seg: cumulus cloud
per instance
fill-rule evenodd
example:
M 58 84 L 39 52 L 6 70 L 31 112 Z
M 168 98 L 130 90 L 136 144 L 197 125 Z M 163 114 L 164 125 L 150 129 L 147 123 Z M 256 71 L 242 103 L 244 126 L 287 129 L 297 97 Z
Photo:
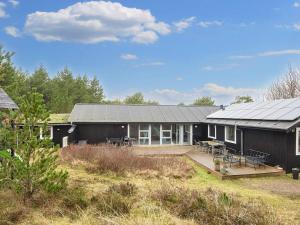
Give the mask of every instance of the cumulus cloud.
M 153 43 L 158 40 L 159 35 L 168 35 L 171 31 L 169 25 L 156 19 L 149 10 L 125 7 L 121 3 L 106 1 L 90 1 L 88 2 L 80 2 L 54 12 L 40 12 L 38 11 L 28 15 L 25 24 L 25 31 L 40 41 L 65 41 L 85 43 L 96 43 L 106 41 L 110 41 L 114 42 L 128 39 L 136 43 L 147 44 Z
M 185 18 L 179 21 L 173 23 L 173 26 L 174 24 L 176 30 L 179 32 L 180 32 L 190 27 L 192 24 L 196 19 L 196 17 L 188 17 L 190 18 Z
M 214 26 L 222 26 L 223 24 L 223 22 L 221 21 L 215 20 L 213 21 L 201 21 L 197 24 L 201 27 L 204 28 L 208 28 Z
M 4 28 L 5 33 L 13 37 L 20 37 L 21 35 L 21 33 L 18 28 L 17 28 L 13 26 L 8 26 Z
M 19 1 L 15 0 L 9 0 L 8 2 L 13 6 L 15 7 L 19 5 Z
M 186 104 L 190 104 L 197 98 L 204 96 L 208 96 L 212 97 L 215 101 L 217 105 L 224 104 L 229 104 L 233 101 L 236 96 L 243 96 L 248 95 L 252 97 L 256 100 L 261 100 L 263 95 L 264 91 L 263 89 L 251 88 L 237 88 L 229 86 L 223 86 L 213 83 L 207 83 L 200 87 L 187 92 L 180 91 L 173 89 L 157 89 L 144 94 L 148 99 L 153 99 L 158 101 L 162 104 L 178 104 L 179 102 L 183 102 Z
M 138 58 L 136 55 L 132 54 L 122 54 L 120 57 L 121 59 L 126 60 L 137 60 Z
M 0 2 L 0 18 L 3 18 L 8 16 L 5 10 L 6 4 L 4 2 Z

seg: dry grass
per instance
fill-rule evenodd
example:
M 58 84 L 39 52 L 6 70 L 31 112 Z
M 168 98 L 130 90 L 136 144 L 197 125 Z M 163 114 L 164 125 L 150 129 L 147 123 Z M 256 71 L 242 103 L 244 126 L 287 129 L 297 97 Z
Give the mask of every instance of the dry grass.
M 241 224 L 256 224 L 265 225 L 272 224 L 277 225 L 281 223 L 295 225 L 300 223 L 299 211 L 300 198 L 292 198 L 280 192 L 275 192 L 268 189 L 268 182 L 275 191 L 275 184 L 282 183 L 291 191 L 300 181 L 291 181 L 289 177 L 258 178 L 227 181 L 222 181 L 211 175 L 191 161 L 183 157 L 177 157 L 176 161 L 181 162 L 193 168 L 195 174 L 191 178 L 177 179 L 173 176 L 165 175 L 160 171 L 149 169 L 142 170 L 134 168 L 132 173 L 130 167 L 126 167 L 126 176 L 117 176 L 111 170 L 103 172 L 96 171 L 92 173 L 87 169 L 91 156 L 87 157 L 86 153 L 78 150 L 75 158 L 73 153 L 64 155 L 64 160 L 60 166 L 68 171 L 70 176 L 68 189 L 55 196 L 43 193 L 36 195 L 30 205 L 25 206 L 10 190 L 0 190 L 0 225 L 14 224 L 27 225 L 116 225 L 164 225 Z M 172 170 L 165 167 L 164 172 Z M 214 221 L 210 223 L 207 218 Z M 92 151 L 91 154 L 98 154 Z M 116 151 L 121 150 L 116 147 Z
M 186 219 L 191 219 L 202 225 L 213 225 L 217 224 L 228 225 L 266 225 L 283 224 L 273 211 L 273 209 L 262 202 L 257 200 L 250 199 L 246 202 L 239 200 L 238 197 L 222 192 L 211 189 L 204 191 L 191 190 L 172 186 L 168 184 L 165 184 L 159 188 L 153 191 L 152 198 L 160 203 L 164 207 L 168 209 L 173 215 Z
M 194 172 L 193 167 L 184 162 L 173 157 L 144 157 L 135 155 L 130 148 L 122 147 L 118 147 L 111 145 L 96 145 L 98 146 L 87 145 L 83 146 L 73 145 L 62 150 L 61 154 L 61 158 L 64 162 L 68 162 L 72 164 L 79 164 L 84 165 L 86 169 L 90 172 L 103 174 L 105 173 L 112 172 L 121 176 L 128 175 L 128 173 L 134 173 L 135 175 L 158 176 L 164 176 L 176 178 L 186 178 L 191 176 Z

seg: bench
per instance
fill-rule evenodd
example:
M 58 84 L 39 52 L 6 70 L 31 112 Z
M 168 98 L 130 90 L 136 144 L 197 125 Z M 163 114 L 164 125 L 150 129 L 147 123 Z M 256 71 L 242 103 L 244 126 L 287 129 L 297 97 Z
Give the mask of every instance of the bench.
M 256 170 L 256 167 L 265 166 L 265 165 L 269 160 L 271 156 L 270 154 L 266 153 L 251 149 L 250 149 L 246 151 L 245 156 L 245 166 L 248 163 L 253 165 Z

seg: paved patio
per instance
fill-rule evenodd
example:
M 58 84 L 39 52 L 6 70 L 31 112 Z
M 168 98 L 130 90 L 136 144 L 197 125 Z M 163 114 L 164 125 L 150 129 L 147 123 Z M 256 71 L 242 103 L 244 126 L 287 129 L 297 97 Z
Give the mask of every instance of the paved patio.
M 232 168 L 228 167 L 228 171 L 225 175 L 217 171 L 216 172 L 214 168 L 213 155 L 205 153 L 200 151 L 193 146 L 135 146 L 133 148 L 133 152 L 138 155 L 145 156 L 153 156 L 157 155 L 164 156 L 181 156 L 185 155 L 195 162 L 201 167 L 205 169 L 212 174 L 222 179 L 232 179 L 253 177 L 272 176 L 276 176 L 281 175 L 285 172 L 281 169 L 275 168 L 276 167 L 267 166 L 254 169 L 252 165 L 245 165 L 242 159 L 242 166 L 236 165 L 232 165 Z

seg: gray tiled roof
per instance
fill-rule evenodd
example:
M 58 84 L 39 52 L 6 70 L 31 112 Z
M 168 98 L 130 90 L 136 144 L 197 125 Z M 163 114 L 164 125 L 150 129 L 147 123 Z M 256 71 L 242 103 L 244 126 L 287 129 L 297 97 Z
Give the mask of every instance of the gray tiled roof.
M 210 123 L 228 125 L 235 125 L 243 127 L 253 127 L 271 129 L 287 130 L 291 128 L 300 123 L 300 98 L 295 98 L 291 99 L 283 99 L 271 101 L 259 102 L 248 103 L 240 104 L 234 104 L 225 108 L 225 110 L 219 110 L 216 112 L 209 115 L 205 121 L 205 122 Z
M 136 122 L 155 123 L 196 123 L 205 120 L 206 116 L 214 112 L 219 109 L 219 107 L 213 106 L 209 107 L 203 106 L 185 106 L 163 105 L 117 105 L 95 104 L 76 104 L 73 109 L 69 118 L 69 122 L 94 123 L 132 123 Z
M 13 101 L 6 93 L 1 87 L 0 90 L 0 109 L 17 109 L 18 107 Z

